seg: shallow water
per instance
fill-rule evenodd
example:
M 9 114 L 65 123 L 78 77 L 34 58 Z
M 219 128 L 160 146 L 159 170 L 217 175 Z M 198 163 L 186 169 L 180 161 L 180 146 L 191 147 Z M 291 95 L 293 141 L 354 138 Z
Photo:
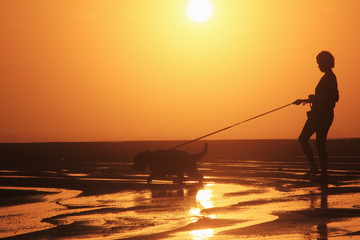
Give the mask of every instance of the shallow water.
M 259 239 L 255 234 L 236 232 L 230 231 L 269 222 L 279 219 L 276 213 L 305 210 L 310 211 L 321 208 L 321 195 L 318 188 L 314 187 L 299 189 L 293 192 L 282 192 L 270 187 L 252 187 L 236 184 L 208 183 L 204 185 L 190 184 L 184 187 L 161 183 L 155 183 L 158 187 L 142 191 L 129 190 L 118 193 L 89 196 L 78 196 L 79 191 L 59 189 L 35 189 L 39 191 L 55 192 L 45 196 L 42 202 L 0 208 L 1 237 L 50 228 L 54 225 L 66 226 L 76 223 L 81 223 L 78 227 L 83 229 L 80 233 L 82 238 L 89 239 L 118 239 L 145 236 L 144 239 L 189 239 L 193 240 L 220 239 Z M 264 229 L 260 231 L 261 239 L 317 239 L 320 235 L 318 228 L 310 224 L 302 223 L 303 233 L 286 234 L 280 227 L 268 237 L 262 236 Z M 348 194 L 334 195 L 327 196 L 328 208 L 340 209 L 345 208 L 359 208 L 357 200 L 360 196 L 357 192 Z M 341 235 L 358 230 L 358 220 L 353 218 L 346 218 L 339 221 L 327 223 L 328 236 L 334 236 Z M 60 239 L 78 239 L 80 235 L 64 236 Z M 87 229 L 99 228 L 111 231 L 98 231 L 94 234 Z M 306 217 L 296 215 L 297 221 L 306 221 Z M 275 229 L 267 229 L 270 233 Z M 261 226 L 266 229 L 267 225 Z M 47 220 L 41 222 L 42 218 Z M 341 239 L 345 239 L 343 235 Z
M 78 169 L 72 170 L 48 171 L 38 175 L 27 172 L 4 170 L 1 178 L 7 181 L 18 178 L 36 181 L 29 183 L 43 185 L 58 184 L 62 186 L 72 185 L 81 190 L 69 190 L 65 188 L 31 187 L 2 187 L 2 189 L 27 190 L 35 190 L 40 193 L 35 195 L 37 202 L 0 207 L 0 237 L 13 236 L 17 239 L 134 239 L 200 240 L 221 239 L 290 239 L 294 240 L 331 239 L 360 239 L 359 235 L 347 236 L 347 234 L 359 231 L 360 203 L 359 182 L 353 168 L 331 171 L 333 177 L 328 185 L 321 184 L 314 179 L 301 177 L 304 169 L 295 162 L 284 163 L 276 162 L 223 160 L 218 162 L 203 164 L 200 169 L 206 177 L 204 185 L 189 181 L 182 185 L 174 184 L 170 181 L 156 180 L 152 184 L 146 185 L 146 173 L 133 173 L 128 170 L 129 164 L 117 164 L 120 174 L 105 172 L 111 170 L 102 163 L 102 167 L 93 166 L 93 172 L 89 167 L 86 174 Z M 31 238 L 27 235 L 19 235 L 32 232 Z
M 57 204 L 57 201 L 74 197 L 81 193 L 81 191 L 64 189 L 50 188 L 17 187 L 0 187 L 0 189 L 17 190 L 29 190 L 41 192 L 44 194 L 39 194 L 39 202 L 3 207 L 0 208 L 0 237 L 4 237 L 11 236 L 15 234 L 21 234 L 52 228 L 54 225 L 41 221 L 45 218 L 60 214 L 66 211 L 68 209 Z

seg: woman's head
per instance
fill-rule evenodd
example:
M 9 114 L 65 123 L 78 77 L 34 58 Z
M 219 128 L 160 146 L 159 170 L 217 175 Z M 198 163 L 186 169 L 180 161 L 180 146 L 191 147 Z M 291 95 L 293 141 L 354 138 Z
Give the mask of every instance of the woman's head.
M 334 68 L 335 61 L 333 56 L 330 52 L 326 51 L 322 51 L 317 55 L 316 59 L 319 66 L 319 68 L 322 72 L 326 72 Z

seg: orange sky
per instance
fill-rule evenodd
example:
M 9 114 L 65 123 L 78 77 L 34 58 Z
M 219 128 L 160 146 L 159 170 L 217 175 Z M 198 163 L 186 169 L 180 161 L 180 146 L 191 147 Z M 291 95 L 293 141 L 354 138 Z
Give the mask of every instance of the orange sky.
M 315 86 L 322 75 L 317 68 L 315 57 L 320 50 L 328 50 L 334 54 L 336 62 L 334 71 L 337 75 L 341 99 L 336 108 L 335 120 L 329 134 L 329 138 L 360 137 L 360 115 L 357 106 L 360 101 L 360 62 L 359 1 L 311 0 L 294 1 L 278 0 L 255 1 L 241 0 L 212 0 L 214 13 L 208 21 L 197 23 L 189 19 L 186 12 L 187 0 L 54 0 L 13 0 L 0 2 L 0 127 L 0 142 L 67 141 L 94 141 L 192 139 L 286 104 L 314 92 Z M 212 139 L 297 138 L 303 125 L 308 107 L 295 105 L 213 136 Z

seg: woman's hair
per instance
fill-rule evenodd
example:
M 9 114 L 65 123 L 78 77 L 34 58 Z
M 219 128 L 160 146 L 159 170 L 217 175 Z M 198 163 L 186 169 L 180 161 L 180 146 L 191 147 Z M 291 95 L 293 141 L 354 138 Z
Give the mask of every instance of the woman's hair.
M 322 64 L 328 67 L 333 68 L 334 68 L 334 66 L 335 62 L 334 57 L 330 52 L 326 51 L 323 51 L 319 53 L 316 58 L 318 63 L 321 64 Z

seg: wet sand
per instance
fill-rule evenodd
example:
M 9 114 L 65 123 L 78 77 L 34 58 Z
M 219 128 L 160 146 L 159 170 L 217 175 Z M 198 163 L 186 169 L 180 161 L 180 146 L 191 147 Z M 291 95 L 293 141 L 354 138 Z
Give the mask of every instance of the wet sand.
M 10 165 L 0 170 L 0 237 L 7 239 L 162 239 L 174 240 L 237 239 L 360 239 L 360 161 L 358 156 L 331 156 L 329 160 L 330 179 L 328 184 L 321 183 L 318 178 L 302 176 L 308 166 L 303 156 L 286 156 L 267 158 L 221 158 L 217 157 L 208 159 L 199 165 L 199 170 L 206 176 L 203 185 L 190 180 L 182 184 L 174 184 L 171 180 L 156 180 L 151 184 L 146 183 L 147 172 L 136 173 L 131 170 L 131 163 L 125 161 L 68 163 L 64 162 L 48 165 L 44 164 L 42 168 L 20 167 L 16 168 Z

